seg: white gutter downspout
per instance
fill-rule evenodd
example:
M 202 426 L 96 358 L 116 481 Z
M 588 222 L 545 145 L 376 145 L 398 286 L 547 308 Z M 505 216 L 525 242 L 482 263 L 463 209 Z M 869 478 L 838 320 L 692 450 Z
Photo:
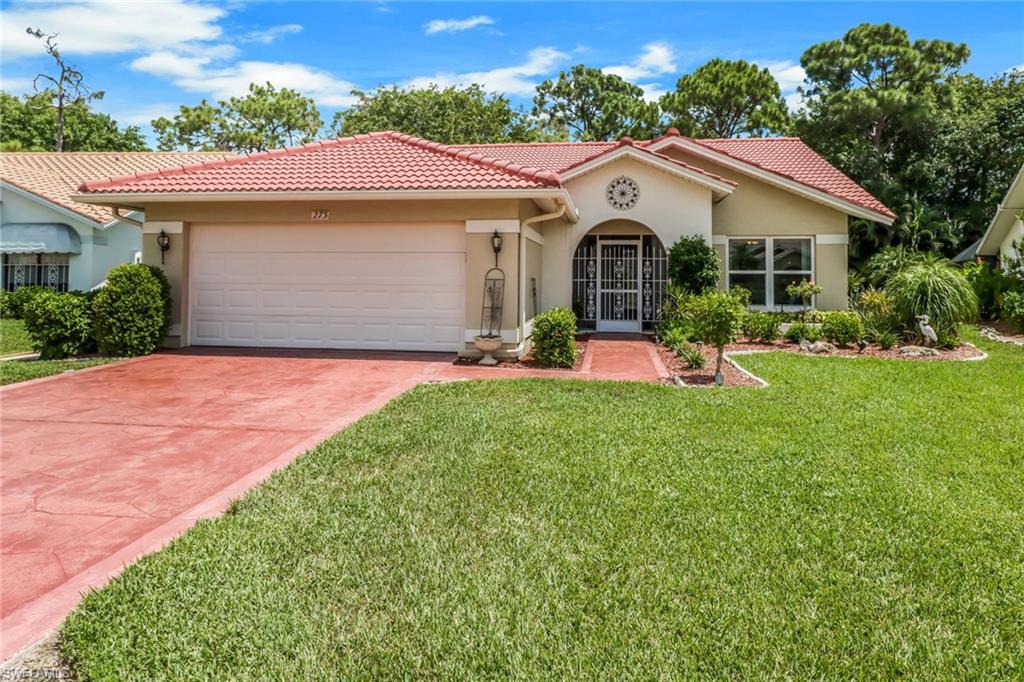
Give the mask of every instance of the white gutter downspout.
M 135 225 L 141 228 L 144 226 L 142 222 L 126 216 L 120 213 L 120 209 L 117 207 L 110 207 L 115 219 Z
M 564 217 L 568 209 L 568 203 L 562 203 L 556 211 L 528 218 L 520 222 L 520 228 L 518 238 L 518 278 L 519 282 L 518 291 L 518 329 L 523 335 L 514 352 L 518 356 L 524 352 L 527 338 L 525 332 L 526 314 L 525 310 L 526 290 L 525 263 L 525 238 L 524 234 L 525 228 L 530 227 L 535 224 Z

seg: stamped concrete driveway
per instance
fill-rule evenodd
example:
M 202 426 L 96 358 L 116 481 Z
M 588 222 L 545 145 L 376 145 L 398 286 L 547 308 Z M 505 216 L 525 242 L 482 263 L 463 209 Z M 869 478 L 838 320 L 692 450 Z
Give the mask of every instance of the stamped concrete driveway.
M 312 353 L 185 352 L 160 354 L 0 389 L 0 515 L 0 560 L 2 564 L 1 623 L 3 660 L 57 625 L 89 588 L 102 585 L 125 564 L 167 542 L 198 519 L 222 512 L 228 502 L 314 444 L 413 386 L 451 368 L 451 357 L 435 354 L 334 352 Z

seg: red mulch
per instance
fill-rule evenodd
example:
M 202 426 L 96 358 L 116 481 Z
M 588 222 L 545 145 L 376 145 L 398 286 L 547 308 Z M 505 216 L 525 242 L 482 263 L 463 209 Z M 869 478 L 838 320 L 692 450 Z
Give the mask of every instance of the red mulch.
M 877 346 L 869 346 L 861 353 L 856 347 L 838 348 L 835 354 L 820 354 L 825 357 L 833 356 L 858 357 L 874 357 L 903 360 L 964 360 L 983 357 L 983 353 L 973 346 L 965 344 L 955 349 L 938 349 L 939 356 L 909 356 L 901 355 L 898 346 L 888 350 L 884 350 Z M 702 350 L 706 361 L 703 369 L 691 369 L 670 349 L 658 343 L 657 348 L 662 361 L 673 376 L 680 376 L 687 385 L 702 386 L 714 386 L 714 380 L 716 353 L 715 348 L 706 346 Z M 802 352 L 797 344 L 781 341 L 768 344 L 742 340 L 726 347 L 726 353 L 741 351 L 765 351 Z M 725 360 L 723 364 L 723 376 L 726 386 L 759 386 L 758 382 Z M 742 355 L 734 359 L 742 365 Z
M 705 346 L 702 350 L 705 360 L 705 366 L 701 369 L 691 369 L 670 349 L 658 343 L 656 347 L 663 364 L 672 376 L 679 376 L 687 385 L 698 386 L 714 386 L 716 356 L 716 350 L 712 347 Z M 722 371 L 725 386 L 760 386 L 760 383 L 740 370 L 727 360 L 723 360 Z M 731 346 L 726 350 L 732 350 Z
M 576 359 L 572 368 L 558 368 L 543 366 L 532 357 L 532 352 L 519 358 L 497 358 L 498 364 L 491 367 L 527 370 L 546 370 L 564 372 L 581 370 L 590 334 L 578 334 L 575 340 L 577 351 Z M 455 359 L 455 365 L 479 365 L 480 358 L 462 357 Z

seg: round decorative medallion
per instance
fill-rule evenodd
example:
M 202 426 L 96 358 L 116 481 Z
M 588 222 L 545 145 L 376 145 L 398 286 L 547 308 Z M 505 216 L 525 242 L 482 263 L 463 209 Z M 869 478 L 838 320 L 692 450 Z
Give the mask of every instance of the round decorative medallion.
M 609 204 L 614 208 L 620 210 L 625 210 L 633 208 L 638 202 L 640 193 L 638 183 L 634 180 L 626 176 L 619 176 L 610 182 L 606 189 L 606 197 Z

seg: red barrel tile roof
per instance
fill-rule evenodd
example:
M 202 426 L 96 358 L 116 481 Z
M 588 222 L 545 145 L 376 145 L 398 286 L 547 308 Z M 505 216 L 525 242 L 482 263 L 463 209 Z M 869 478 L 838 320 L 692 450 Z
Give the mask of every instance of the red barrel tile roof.
M 559 175 L 628 143 L 643 151 L 654 141 L 519 143 L 463 145 L 445 145 L 391 131 L 356 136 L 192 165 L 169 168 L 85 182 L 80 190 L 87 193 L 335 191 L 401 190 L 528 189 L 562 186 Z M 743 138 L 703 140 L 680 138 L 889 218 L 896 217 L 888 208 L 797 138 Z M 715 179 L 723 179 L 698 167 L 657 154 L 661 158 Z

